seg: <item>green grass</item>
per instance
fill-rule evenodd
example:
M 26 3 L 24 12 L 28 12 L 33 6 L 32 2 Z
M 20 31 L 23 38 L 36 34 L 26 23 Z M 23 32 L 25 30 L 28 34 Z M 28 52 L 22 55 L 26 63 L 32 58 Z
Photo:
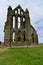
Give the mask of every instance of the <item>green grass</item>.
M 27 48 L 11 48 L 3 52 L 0 52 L 0 65 L 43 65 L 43 46 L 39 46 L 41 47 L 37 47 Z

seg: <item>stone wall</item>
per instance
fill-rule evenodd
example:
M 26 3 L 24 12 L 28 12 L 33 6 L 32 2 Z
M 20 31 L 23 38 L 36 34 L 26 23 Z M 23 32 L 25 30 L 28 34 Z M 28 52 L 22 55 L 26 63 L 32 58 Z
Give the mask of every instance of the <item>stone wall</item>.
M 5 35 L 4 33 L 4 45 L 7 46 L 15 45 L 16 46 L 22 46 L 25 45 L 23 46 L 28 45 L 32 45 L 30 44 L 35 45 L 33 44 L 37 45 L 38 41 L 38 36 L 36 31 L 33 26 L 31 26 L 29 14 L 29 12 L 27 8 L 26 9 L 25 11 L 22 9 L 20 5 L 18 5 L 13 11 L 11 6 L 8 7 L 7 17 L 7 21 L 5 22 L 4 31 Z M 15 27 L 12 26 L 14 25 L 13 22 L 13 17 L 15 17 L 14 23 L 15 22 Z M 15 33 L 15 38 L 13 42 L 13 39 L 13 33 Z

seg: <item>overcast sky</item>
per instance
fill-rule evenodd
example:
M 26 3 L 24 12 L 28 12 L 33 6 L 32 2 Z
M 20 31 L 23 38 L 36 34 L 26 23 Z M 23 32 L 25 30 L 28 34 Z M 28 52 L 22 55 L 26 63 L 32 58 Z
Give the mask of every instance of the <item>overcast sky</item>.
M 7 9 L 9 5 L 11 5 L 13 9 L 18 5 L 22 5 L 20 6 L 25 10 L 27 7 L 28 9 L 30 13 L 29 13 L 31 21 L 31 23 L 35 28 L 37 30 L 38 38 L 40 43 L 43 43 L 43 0 L 0 0 L 0 41 L 2 41 L 3 43 L 4 39 L 4 32 L 3 34 L 4 27 L 7 17 Z

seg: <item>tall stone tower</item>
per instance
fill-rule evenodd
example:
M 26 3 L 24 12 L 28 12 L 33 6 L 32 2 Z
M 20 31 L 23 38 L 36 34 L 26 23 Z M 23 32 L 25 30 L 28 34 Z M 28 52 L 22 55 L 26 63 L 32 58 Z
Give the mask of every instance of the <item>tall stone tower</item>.
M 13 11 L 11 6 L 8 7 L 7 17 L 7 21 L 5 22 L 4 31 L 5 35 L 4 33 L 4 45 L 9 46 L 13 45 L 18 46 L 22 46 L 27 45 L 36 44 L 34 45 L 38 44 L 38 36 L 35 29 L 33 27 L 30 23 L 30 21 L 29 12 L 27 8 L 26 9 L 25 11 L 22 9 L 20 5 L 18 5 Z

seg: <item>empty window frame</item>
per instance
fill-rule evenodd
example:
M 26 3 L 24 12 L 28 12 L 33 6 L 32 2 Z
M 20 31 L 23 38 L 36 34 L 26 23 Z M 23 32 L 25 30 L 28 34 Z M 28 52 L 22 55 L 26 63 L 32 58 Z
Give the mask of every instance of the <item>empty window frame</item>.
M 15 33 L 13 31 L 13 43 L 15 39 Z
M 13 28 L 15 28 L 15 17 L 13 17 Z
M 23 15 L 23 11 L 21 11 L 22 16 Z
M 20 17 L 18 17 L 18 28 L 20 28 Z
M 23 18 L 23 23 L 25 20 L 25 18 Z
M 17 14 L 17 10 L 15 10 L 15 14 Z
M 18 9 L 18 14 L 20 14 L 20 9 Z

